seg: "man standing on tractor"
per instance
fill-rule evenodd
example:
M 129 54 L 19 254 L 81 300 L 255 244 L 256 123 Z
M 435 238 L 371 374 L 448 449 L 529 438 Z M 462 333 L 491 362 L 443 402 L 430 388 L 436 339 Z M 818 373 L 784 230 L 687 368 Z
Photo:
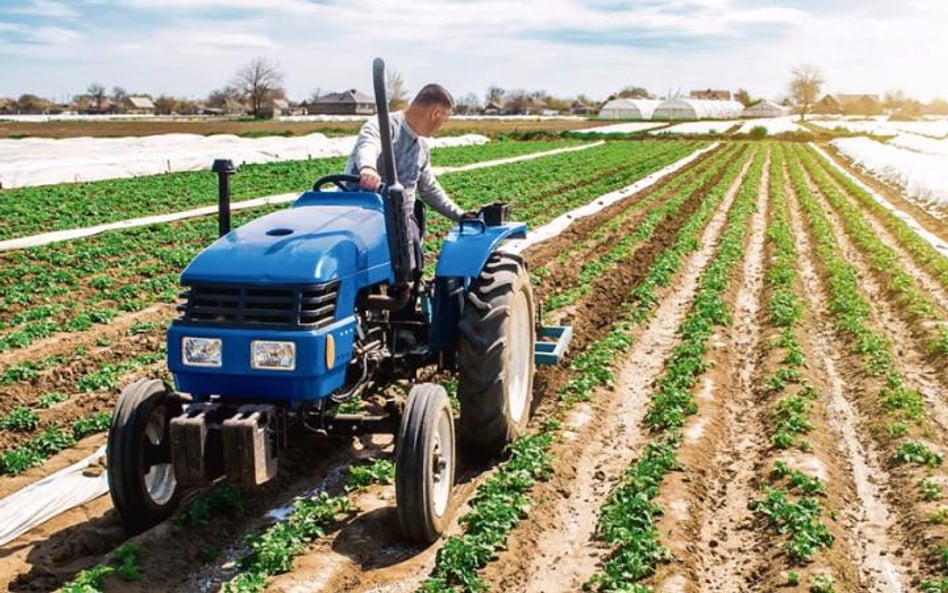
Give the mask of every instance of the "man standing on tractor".
M 420 271 L 422 264 L 422 240 L 420 222 L 415 216 L 415 207 L 416 192 L 421 199 L 441 214 L 455 222 L 466 216 L 476 216 L 476 213 L 466 213 L 450 198 L 432 173 L 430 162 L 430 152 L 425 138 L 434 135 L 448 120 L 454 106 L 453 96 L 443 87 L 436 84 L 428 84 L 421 89 L 405 110 L 390 115 L 391 137 L 394 150 L 396 175 L 399 183 L 404 187 L 404 206 L 415 251 L 415 260 Z M 376 191 L 382 182 L 380 173 L 382 158 L 382 148 L 377 119 L 371 118 L 362 127 L 346 166 L 345 173 L 360 177 L 360 186 L 365 190 Z

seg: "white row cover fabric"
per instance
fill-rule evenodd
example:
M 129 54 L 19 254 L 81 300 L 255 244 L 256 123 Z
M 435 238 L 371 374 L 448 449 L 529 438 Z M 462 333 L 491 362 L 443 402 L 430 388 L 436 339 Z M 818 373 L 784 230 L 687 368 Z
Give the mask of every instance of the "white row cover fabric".
M 889 140 L 888 144 L 911 150 L 917 152 L 948 157 L 948 139 L 937 140 L 932 138 L 915 134 L 901 134 Z
M 664 101 L 656 107 L 652 115 L 652 120 L 691 120 L 739 118 L 744 108 L 740 102 L 734 101 L 696 99 L 686 98 L 676 98 Z
M 707 120 L 703 121 L 698 121 L 682 123 L 648 132 L 653 135 L 673 134 L 697 134 L 701 135 L 708 134 L 722 134 L 726 132 L 731 128 L 742 123 L 740 120 Z
M 948 243 L 924 228 L 910 215 L 895 207 L 891 203 L 868 186 L 834 160 L 820 147 L 810 142 L 811 147 L 815 149 L 817 153 L 831 165 L 840 171 L 858 186 L 866 192 L 878 203 L 904 221 L 914 232 L 940 252 L 948 256 Z
M 574 131 L 574 133 L 593 134 L 609 134 L 634 133 L 661 127 L 667 124 L 660 122 L 625 122 L 627 123 L 614 124 L 596 127 L 592 127 Z
M 830 142 L 839 152 L 881 180 L 898 185 L 904 189 L 908 197 L 921 202 L 933 202 L 942 207 L 948 205 L 948 156 L 942 155 L 925 154 L 886 144 L 864 137 L 837 138 Z
M 94 453 L 80 461 L 22 489 L 0 501 L 0 546 L 5 545 L 27 531 L 60 514 L 74 507 L 96 498 L 108 492 L 107 473 L 99 468 L 92 472 L 86 471 L 93 465 L 98 465 L 99 460 L 105 456 L 105 445 Z
M 791 115 L 791 108 L 780 105 L 768 100 L 764 100 L 748 107 L 743 110 L 741 116 L 745 118 L 777 118 Z
M 880 120 L 876 118 L 867 118 L 856 120 L 838 118 L 828 119 L 821 115 L 819 119 L 807 117 L 808 122 L 826 129 L 831 130 L 838 128 L 851 132 L 866 134 L 891 136 L 901 133 L 910 133 L 940 139 L 946 138 L 948 134 L 948 119 L 943 119 L 916 121 L 896 121 Z
M 645 99 L 633 99 L 621 98 L 609 101 L 602 106 L 598 114 L 601 119 L 611 119 L 650 120 L 654 111 L 662 102 L 661 100 Z
M 795 115 L 794 116 L 780 117 L 756 119 L 745 122 L 737 132 L 741 134 L 748 134 L 755 127 L 761 126 L 767 129 L 768 134 L 777 134 L 785 132 L 791 132 L 808 131 L 796 123 Z
M 72 138 L 64 139 L 30 138 L 15 140 L 0 140 L 0 189 L 143 176 L 175 172 L 208 170 L 215 158 L 229 158 L 237 164 L 313 159 L 348 155 L 355 143 L 355 136 L 332 138 L 317 133 L 298 137 L 278 137 L 244 138 L 232 135 L 169 134 L 140 137 L 110 138 Z M 463 136 L 432 138 L 429 143 L 432 148 L 484 144 L 490 140 L 484 135 L 469 134 Z

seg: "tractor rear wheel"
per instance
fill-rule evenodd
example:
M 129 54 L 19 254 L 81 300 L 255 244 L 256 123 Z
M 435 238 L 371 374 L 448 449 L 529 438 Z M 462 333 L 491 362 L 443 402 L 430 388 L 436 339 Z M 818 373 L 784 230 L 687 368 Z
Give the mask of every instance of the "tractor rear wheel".
M 447 522 L 450 497 L 453 488 L 455 469 L 455 446 L 454 423 L 447 392 L 439 385 L 427 383 L 413 386 L 401 422 L 396 444 L 396 503 L 398 519 L 402 533 L 409 540 L 424 543 L 432 543 L 441 535 Z
M 458 394 L 461 406 L 459 424 L 460 439 L 464 452 L 473 459 L 482 460 L 499 456 L 510 443 L 526 429 L 531 410 L 534 370 L 535 332 L 533 295 L 525 263 L 515 255 L 497 252 L 489 258 L 478 278 L 473 280 L 467 295 L 459 330 L 458 360 L 459 374 Z
M 120 396 L 112 421 L 108 437 L 107 462 L 109 488 L 113 503 L 127 529 L 135 534 L 160 522 L 169 516 L 178 504 L 180 493 L 171 461 L 169 430 L 171 419 L 182 412 L 181 402 L 171 396 L 169 388 L 160 380 L 142 379 L 127 386 Z

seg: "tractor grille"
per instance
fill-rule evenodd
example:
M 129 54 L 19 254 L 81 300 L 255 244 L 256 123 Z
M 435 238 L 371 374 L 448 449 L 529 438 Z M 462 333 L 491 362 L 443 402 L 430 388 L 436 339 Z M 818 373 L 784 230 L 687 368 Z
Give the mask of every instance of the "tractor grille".
M 324 284 L 301 287 L 277 287 L 271 288 L 202 284 L 193 285 L 179 295 L 182 300 L 177 306 L 182 321 L 210 324 L 256 326 L 297 329 L 317 329 L 334 322 L 338 295 L 339 281 Z

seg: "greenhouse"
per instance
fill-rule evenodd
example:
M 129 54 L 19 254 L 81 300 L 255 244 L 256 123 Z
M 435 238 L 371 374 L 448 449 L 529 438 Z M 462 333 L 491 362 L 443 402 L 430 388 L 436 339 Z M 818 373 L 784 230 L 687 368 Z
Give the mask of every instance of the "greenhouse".
M 735 118 L 740 117 L 743 110 L 743 105 L 736 101 L 709 100 L 685 98 L 677 98 L 664 101 L 656 107 L 652 115 L 652 120 L 691 120 Z
M 782 117 L 790 115 L 791 111 L 789 107 L 782 106 L 770 101 L 764 100 L 750 106 L 743 110 L 742 117 L 749 118 L 769 118 Z
M 627 99 L 622 98 L 611 100 L 604 104 L 599 112 L 599 117 L 605 119 L 617 119 L 646 120 L 651 119 L 654 110 L 663 101 L 650 99 Z

